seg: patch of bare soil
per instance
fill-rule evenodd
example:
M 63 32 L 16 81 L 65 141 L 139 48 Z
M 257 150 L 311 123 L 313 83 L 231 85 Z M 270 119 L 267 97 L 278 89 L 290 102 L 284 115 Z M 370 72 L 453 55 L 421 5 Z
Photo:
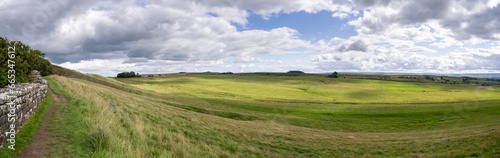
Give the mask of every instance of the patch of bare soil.
M 67 102 L 67 99 L 63 96 L 58 96 L 49 88 L 49 92 L 53 98 L 54 100 L 54 104 L 49 110 L 45 118 L 44 119 L 40 129 L 38 131 L 34 137 L 34 141 L 30 143 L 26 149 L 25 148 L 19 157 L 20 158 L 34 158 L 43 157 L 47 152 L 47 144 L 50 140 L 54 140 L 58 141 L 58 138 L 54 136 L 54 133 L 47 130 L 47 127 L 49 123 L 50 118 L 53 116 L 57 106 L 60 102 Z

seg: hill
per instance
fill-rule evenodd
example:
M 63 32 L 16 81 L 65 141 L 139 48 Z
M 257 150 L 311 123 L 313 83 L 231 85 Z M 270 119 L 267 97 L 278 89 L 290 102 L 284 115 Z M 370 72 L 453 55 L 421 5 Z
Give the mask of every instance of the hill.
M 426 80 L 424 76 L 414 76 L 422 79 L 399 78 L 402 76 L 355 75 L 341 75 L 336 79 L 327 78 L 323 75 L 278 76 L 253 74 L 236 75 L 198 74 L 119 79 L 83 74 L 55 66 L 54 72 L 59 75 L 46 77 L 50 87 L 56 94 L 65 96 L 69 101 L 59 106 L 48 128 L 55 132 L 63 141 L 52 144 L 51 156 L 58 157 L 69 154 L 74 157 L 395 157 L 399 156 L 408 157 L 500 157 L 500 121 L 500 91 L 498 85 L 484 86 L 477 84 L 446 84 L 436 81 Z

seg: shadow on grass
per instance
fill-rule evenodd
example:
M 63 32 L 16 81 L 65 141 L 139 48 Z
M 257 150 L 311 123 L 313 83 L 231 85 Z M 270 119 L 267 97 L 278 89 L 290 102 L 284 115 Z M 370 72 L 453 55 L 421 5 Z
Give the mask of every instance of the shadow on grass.
M 163 101 L 159 101 L 159 103 L 160 103 L 176 107 L 192 111 L 207 114 L 214 115 L 222 117 L 227 118 L 238 120 L 257 120 L 258 118 L 259 117 L 249 115 L 245 115 L 231 112 L 219 111 L 208 110 L 204 108 L 201 108 L 187 105 L 183 105 L 165 102 Z

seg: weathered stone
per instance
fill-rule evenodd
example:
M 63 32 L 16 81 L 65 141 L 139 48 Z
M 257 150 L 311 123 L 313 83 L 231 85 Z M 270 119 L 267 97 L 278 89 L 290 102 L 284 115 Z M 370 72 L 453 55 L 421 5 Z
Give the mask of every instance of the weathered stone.
M 16 134 L 19 130 L 34 113 L 39 104 L 44 100 L 47 95 L 47 81 L 42 79 L 38 71 L 34 70 L 31 75 L 35 82 L 29 83 L 20 83 L 15 85 L 13 89 L 8 86 L 0 89 L 0 139 L 5 138 L 5 133 L 8 129 L 11 124 L 14 124 L 16 127 Z M 12 101 L 16 105 L 14 106 L 16 117 L 15 115 L 16 121 L 12 122 L 8 122 L 8 113 L 10 112 L 9 103 Z M 4 141 L 0 141 L 0 149 L 2 148 Z M 1 108 L 3 105 L 3 109 Z
M 1 126 L 7 123 L 7 115 L 2 115 L 0 118 L 0 126 Z

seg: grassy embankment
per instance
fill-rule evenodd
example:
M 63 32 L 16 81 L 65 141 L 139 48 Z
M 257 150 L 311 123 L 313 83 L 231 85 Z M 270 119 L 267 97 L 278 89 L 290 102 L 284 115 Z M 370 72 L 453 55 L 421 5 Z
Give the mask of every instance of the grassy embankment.
M 61 156 L 68 152 L 75 157 L 250 157 L 315 157 L 336 156 L 340 157 L 435 156 L 472 156 L 495 157 L 500 155 L 500 122 L 500 101 L 498 87 L 483 87 L 472 85 L 452 85 L 427 82 L 413 82 L 389 80 L 357 79 L 364 76 L 347 76 L 348 79 L 329 79 L 319 76 L 274 77 L 268 76 L 233 76 L 209 75 L 122 79 L 118 80 L 90 75 L 86 75 L 92 78 L 91 82 L 81 79 L 52 76 L 47 78 L 53 91 L 68 98 L 69 102 L 58 107 L 49 128 L 64 138 L 62 142 L 54 145 L 53 156 Z M 256 116 L 256 119 L 243 120 L 232 115 L 243 116 Z M 108 84 L 98 84 L 101 80 Z

